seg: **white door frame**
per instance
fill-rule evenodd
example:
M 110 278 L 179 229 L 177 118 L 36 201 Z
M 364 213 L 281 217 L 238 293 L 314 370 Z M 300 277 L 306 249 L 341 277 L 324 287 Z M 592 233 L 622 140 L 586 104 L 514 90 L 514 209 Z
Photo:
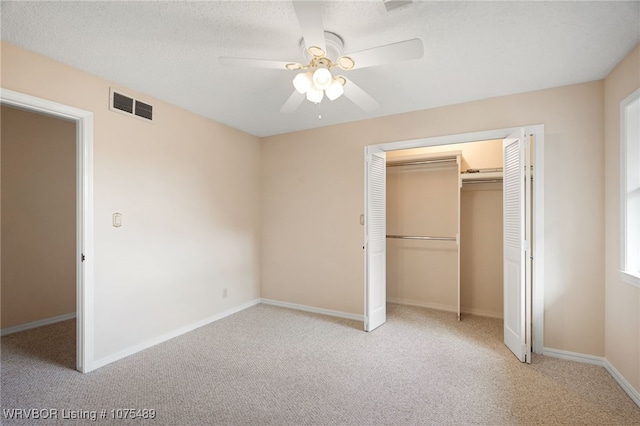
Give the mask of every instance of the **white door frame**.
M 76 369 L 84 373 L 92 370 L 91 362 L 93 358 L 93 251 L 93 115 L 94 113 L 7 89 L 0 88 L 0 104 L 47 115 L 66 120 L 76 122 Z
M 544 175 L 544 125 L 538 124 L 475 132 L 402 141 L 397 141 L 365 146 L 365 152 L 388 151 L 427 147 L 489 140 L 504 139 L 517 129 L 524 128 L 526 133 L 534 135 L 534 153 L 535 181 L 533 195 L 533 226 L 534 230 L 533 237 L 533 280 L 532 299 L 533 353 L 543 353 L 544 323 Z M 365 274 L 365 296 L 369 287 L 369 283 Z M 365 189 L 367 186 L 368 176 L 365 176 Z M 365 310 L 365 319 L 368 314 Z

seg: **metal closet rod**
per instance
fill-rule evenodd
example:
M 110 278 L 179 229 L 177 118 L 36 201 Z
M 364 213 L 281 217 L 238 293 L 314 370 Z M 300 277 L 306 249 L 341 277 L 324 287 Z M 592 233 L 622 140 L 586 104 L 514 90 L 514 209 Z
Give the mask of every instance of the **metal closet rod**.
M 462 183 L 465 184 L 473 184 L 492 183 L 502 183 L 504 179 L 482 179 L 480 178 L 476 180 L 467 179 L 469 180 L 463 180 Z
M 479 178 L 477 179 L 466 179 L 461 182 L 464 184 L 473 184 L 492 183 L 502 183 L 503 179 L 498 178 L 494 178 L 488 179 Z M 533 181 L 535 177 L 531 176 L 531 181 Z
M 406 161 L 394 162 L 390 162 L 385 165 L 388 167 L 394 167 L 412 165 L 430 164 L 435 163 L 442 163 L 455 162 L 458 160 L 455 158 L 443 158 L 441 159 L 424 160 Z
M 428 240 L 449 241 L 457 241 L 457 237 L 445 237 L 423 236 L 412 236 L 390 235 L 386 235 L 387 238 L 401 239 L 420 240 Z

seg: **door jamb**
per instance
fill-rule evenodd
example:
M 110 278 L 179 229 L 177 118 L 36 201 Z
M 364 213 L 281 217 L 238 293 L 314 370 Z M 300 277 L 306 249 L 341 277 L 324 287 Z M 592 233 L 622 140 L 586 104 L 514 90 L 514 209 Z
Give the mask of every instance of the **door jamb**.
M 94 370 L 92 366 L 94 337 L 93 332 L 94 259 L 93 255 L 94 247 L 93 222 L 93 113 L 80 109 L 0 87 L 0 104 L 5 105 L 70 121 L 76 123 L 76 369 L 84 373 Z
M 445 145 L 488 140 L 503 139 L 517 129 L 524 128 L 526 135 L 534 135 L 533 162 L 535 166 L 535 181 L 533 193 L 533 248 L 532 253 L 535 260 L 533 264 L 532 297 L 532 319 L 533 335 L 532 352 L 537 353 L 543 353 L 544 325 L 544 124 L 539 124 L 467 133 L 400 141 L 396 141 L 369 145 L 365 146 L 365 152 L 387 151 Z M 365 164 L 365 196 L 368 183 L 368 177 Z M 368 290 L 369 283 L 365 273 L 365 297 Z M 367 314 L 365 310 L 365 320 Z

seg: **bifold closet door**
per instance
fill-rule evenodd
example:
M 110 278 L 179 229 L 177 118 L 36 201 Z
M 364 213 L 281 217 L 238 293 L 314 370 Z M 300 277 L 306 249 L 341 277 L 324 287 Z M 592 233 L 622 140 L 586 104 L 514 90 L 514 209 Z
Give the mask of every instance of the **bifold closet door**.
M 386 152 L 371 153 L 367 152 L 366 157 L 366 174 L 365 179 L 367 186 L 365 193 L 366 200 L 365 225 L 365 320 L 364 327 L 366 331 L 371 331 L 386 322 L 386 200 Z
M 529 206 L 530 190 L 529 141 L 521 128 L 503 141 L 504 177 L 503 183 L 504 211 L 503 223 L 504 277 L 504 342 L 521 362 L 530 361 L 531 357 L 531 334 L 530 321 L 528 321 L 530 301 L 530 282 L 527 278 L 530 274 L 528 226 L 530 219 Z

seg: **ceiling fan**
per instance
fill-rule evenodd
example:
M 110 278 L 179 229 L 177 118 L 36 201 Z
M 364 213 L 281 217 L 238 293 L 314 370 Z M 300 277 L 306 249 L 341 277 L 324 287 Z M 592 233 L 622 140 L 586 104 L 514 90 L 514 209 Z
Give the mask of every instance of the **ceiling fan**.
M 342 55 L 343 41 L 338 35 L 324 30 L 321 16 L 322 4 L 318 1 L 292 1 L 302 32 L 303 38 L 300 44 L 306 57 L 307 64 L 292 62 L 230 57 L 219 57 L 219 63 L 228 66 L 241 66 L 298 71 L 293 80 L 294 90 L 281 109 L 281 113 L 293 113 L 305 98 L 311 102 L 319 104 L 325 96 L 332 101 L 343 94 L 367 113 L 377 108 L 379 104 L 375 99 L 354 83 L 342 75 L 333 75 L 331 71 L 337 68 L 344 71 L 421 58 L 424 53 L 422 41 L 418 38 L 398 42 L 352 53 L 348 55 Z

